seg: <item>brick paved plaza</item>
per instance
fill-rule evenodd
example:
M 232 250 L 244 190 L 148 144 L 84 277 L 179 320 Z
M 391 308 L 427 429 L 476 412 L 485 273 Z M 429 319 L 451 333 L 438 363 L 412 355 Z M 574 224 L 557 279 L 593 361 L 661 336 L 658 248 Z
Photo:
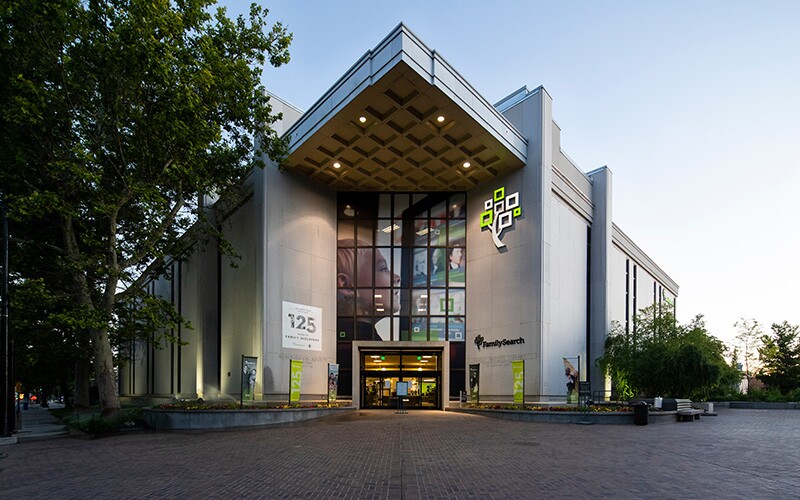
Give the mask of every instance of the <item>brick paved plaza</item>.
M 94 440 L 67 438 L 5 446 L 0 451 L 9 455 L 0 461 L 0 498 L 527 498 L 607 497 L 624 498 L 729 498 L 798 498 L 800 494 L 800 410 L 722 410 L 719 417 L 705 417 L 696 422 L 650 425 L 646 427 L 523 423 L 472 415 L 427 411 L 398 415 L 390 411 L 357 411 L 315 421 L 252 430 L 194 433 L 141 433 Z

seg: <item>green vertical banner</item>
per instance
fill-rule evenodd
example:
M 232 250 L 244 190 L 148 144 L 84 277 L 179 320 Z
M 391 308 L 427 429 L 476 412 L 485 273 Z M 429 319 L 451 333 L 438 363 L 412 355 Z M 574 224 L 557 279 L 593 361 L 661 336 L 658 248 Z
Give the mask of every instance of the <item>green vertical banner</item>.
M 290 403 L 298 402 L 300 401 L 301 391 L 302 367 L 303 362 L 299 360 L 290 360 Z
M 480 364 L 469 364 L 469 384 L 470 402 L 477 404 L 479 403 L 479 388 L 480 368 Z
M 512 361 L 512 368 L 514 384 L 513 391 L 514 403 L 524 404 L 524 360 L 518 360 L 516 361 Z

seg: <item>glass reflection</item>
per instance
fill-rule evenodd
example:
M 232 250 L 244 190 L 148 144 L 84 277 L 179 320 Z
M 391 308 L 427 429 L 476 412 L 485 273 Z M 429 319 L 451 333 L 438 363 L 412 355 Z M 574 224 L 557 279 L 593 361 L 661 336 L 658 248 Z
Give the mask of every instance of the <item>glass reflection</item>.
M 466 224 L 466 198 L 464 194 L 382 193 L 339 193 L 337 252 L 337 339 L 344 341 L 361 339 L 406 340 L 453 340 L 463 337 L 463 317 L 465 312 Z

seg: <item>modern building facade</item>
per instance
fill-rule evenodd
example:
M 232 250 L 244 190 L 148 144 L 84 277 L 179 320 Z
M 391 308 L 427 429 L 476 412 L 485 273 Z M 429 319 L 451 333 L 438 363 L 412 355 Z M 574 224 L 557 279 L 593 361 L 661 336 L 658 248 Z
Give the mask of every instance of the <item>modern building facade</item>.
M 566 396 L 565 365 L 580 372 L 579 378 L 596 392 L 608 389 L 608 382 L 595 366 L 613 320 L 631 329 L 635 312 L 652 303 L 674 303 L 679 286 L 612 222 L 612 173 L 606 166 L 584 173 L 560 148 L 560 128 L 552 118 L 552 100 L 545 88 L 519 89 L 492 106 L 443 59 L 402 24 L 364 55 L 305 113 L 273 96 L 273 108 L 284 115 L 276 127 L 292 139 L 287 162 L 252 172 L 235 201 L 227 199 L 211 207 L 227 238 L 241 256 L 234 269 L 212 244 L 204 246 L 185 262 L 173 262 L 172 277 L 151 283 L 153 293 L 169 299 L 194 327 L 175 333 L 186 345 L 132 346 L 129 362 L 121 369 L 120 392 L 124 397 L 239 398 L 242 393 L 242 356 L 258 358 L 253 390 L 257 401 L 288 399 L 291 360 L 303 360 L 302 389 L 303 399 L 324 399 L 328 388 L 330 364 L 338 364 L 338 396 L 360 407 L 394 406 L 398 382 L 408 382 L 408 406 L 441 409 L 469 387 L 469 365 L 479 366 L 479 392 L 481 400 L 509 400 L 514 392 L 513 361 L 523 360 L 525 400 L 563 400 Z

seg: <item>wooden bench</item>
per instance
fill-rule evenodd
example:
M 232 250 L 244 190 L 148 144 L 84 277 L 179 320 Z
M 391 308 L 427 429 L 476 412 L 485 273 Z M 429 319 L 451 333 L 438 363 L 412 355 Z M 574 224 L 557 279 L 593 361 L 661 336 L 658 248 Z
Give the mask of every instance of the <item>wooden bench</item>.
M 691 400 L 685 399 L 676 399 L 675 401 L 677 405 L 677 415 L 678 421 L 684 421 L 688 420 L 691 421 L 695 420 L 699 420 L 701 414 L 703 413 L 702 410 L 692 408 L 692 404 Z

